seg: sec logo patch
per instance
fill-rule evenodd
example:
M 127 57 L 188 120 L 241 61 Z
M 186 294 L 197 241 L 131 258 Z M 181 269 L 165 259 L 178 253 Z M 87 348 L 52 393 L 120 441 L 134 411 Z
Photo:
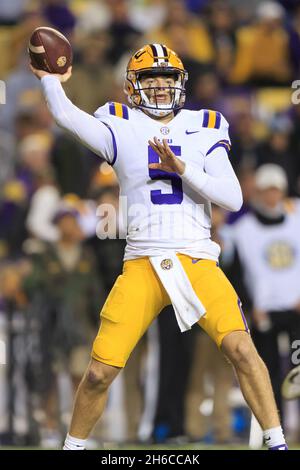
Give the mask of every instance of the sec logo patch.
M 170 130 L 167 126 L 163 126 L 162 128 L 161 126 L 160 132 L 164 135 L 168 135 L 170 131 Z

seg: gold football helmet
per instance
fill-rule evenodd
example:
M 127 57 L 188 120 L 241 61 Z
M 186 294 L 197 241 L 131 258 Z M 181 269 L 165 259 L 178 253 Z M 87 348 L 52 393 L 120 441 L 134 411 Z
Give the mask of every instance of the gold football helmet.
M 184 67 L 182 62 L 176 53 L 163 44 L 149 44 L 144 46 L 135 53 L 128 62 L 124 86 L 124 90 L 128 97 L 128 101 L 132 106 L 147 110 L 147 112 L 156 116 L 164 116 L 175 110 L 182 108 L 185 101 L 185 84 L 188 78 L 188 74 Z M 158 103 L 156 97 L 157 87 L 152 87 L 142 88 L 140 80 L 143 75 L 168 75 L 175 76 L 175 85 L 166 87 L 170 93 L 170 103 L 166 104 Z M 153 90 L 154 96 L 154 103 L 150 103 L 149 97 L 147 95 L 146 90 Z

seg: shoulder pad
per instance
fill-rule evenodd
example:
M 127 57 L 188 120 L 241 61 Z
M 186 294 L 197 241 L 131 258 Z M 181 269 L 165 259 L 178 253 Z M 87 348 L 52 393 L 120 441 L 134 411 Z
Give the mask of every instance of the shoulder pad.
M 221 113 L 217 111 L 203 109 L 202 112 L 202 123 L 202 127 L 217 130 L 216 134 L 211 136 L 210 142 L 210 146 L 207 151 L 206 155 L 208 156 L 210 154 L 219 147 L 223 147 L 227 153 L 229 153 L 231 145 L 230 139 L 228 131 L 229 125 L 227 121 Z M 216 139 L 220 139 L 217 142 Z
M 115 102 L 109 102 L 109 114 L 112 115 L 125 119 L 129 120 L 129 115 L 128 108 L 127 106 L 121 103 Z
M 220 129 L 221 125 L 221 120 L 222 116 L 220 112 L 211 110 L 204 109 L 203 111 L 202 126 L 203 127 L 214 129 Z
M 122 118 L 128 120 L 129 118 L 129 108 L 125 105 L 121 103 L 115 102 L 107 102 L 106 104 L 97 109 L 95 113 L 94 114 L 95 117 L 101 118 L 105 116 L 114 116 Z

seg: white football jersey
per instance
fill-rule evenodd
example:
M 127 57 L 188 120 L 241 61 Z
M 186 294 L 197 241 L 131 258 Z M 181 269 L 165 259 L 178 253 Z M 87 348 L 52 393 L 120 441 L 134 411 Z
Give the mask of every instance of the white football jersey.
M 127 244 L 124 260 L 144 256 L 159 255 L 169 249 L 192 256 L 218 260 L 220 247 L 210 239 L 211 216 L 211 203 L 185 183 L 179 175 L 148 168 L 149 163 L 158 163 L 160 159 L 147 142 L 155 137 L 161 140 L 165 138 L 175 155 L 184 161 L 193 163 L 205 170 L 205 160 L 217 146 L 229 147 L 228 123 L 219 112 L 207 110 L 195 111 L 181 110 L 168 124 L 164 124 L 148 116 L 138 109 L 132 109 L 121 103 L 107 103 L 95 112 L 95 117 L 108 127 L 112 136 L 113 144 L 107 151 L 105 157 L 113 166 L 119 179 L 123 218 L 127 223 Z
M 263 225 L 254 214 L 248 213 L 235 223 L 232 228 L 232 234 L 244 271 L 245 282 L 250 292 L 255 308 L 266 311 L 276 311 L 293 309 L 300 299 L 299 283 L 300 271 L 300 223 L 299 202 L 295 200 L 294 210 L 286 214 L 284 222 L 272 225 Z
M 195 257 L 217 260 L 221 248 L 210 239 L 211 216 L 211 201 L 228 210 L 238 211 L 242 204 L 242 195 L 239 183 L 227 155 L 230 145 L 228 134 L 228 123 L 219 112 L 208 110 L 195 111 L 181 110 L 167 125 L 148 116 L 138 109 L 131 109 L 124 104 L 110 102 L 99 108 L 93 117 L 75 106 L 66 96 L 58 78 L 53 75 L 46 75 L 41 80 L 42 88 L 51 113 L 59 126 L 69 132 L 84 145 L 113 165 L 119 180 L 121 191 L 121 206 L 127 238 L 125 260 L 143 256 L 164 255 L 167 249 Z M 159 157 L 148 144 L 155 136 L 160 139 L 166 138 L 173 152 L 186 163 L 183 175 L 149 169 L 149 164 L 159 162 Z

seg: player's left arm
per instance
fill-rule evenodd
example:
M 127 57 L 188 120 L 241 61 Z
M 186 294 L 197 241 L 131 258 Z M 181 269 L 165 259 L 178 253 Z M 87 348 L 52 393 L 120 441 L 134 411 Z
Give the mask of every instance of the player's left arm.
M 243 203 L 243 198 L 240 184 L 231 164 L 226 151 L 224 147 L 217 147 L 214 151 L 205 157 L 204 171 L 200 168 L 188 163 L 182 176 L 183 181 L 184 181 L 196 190 L 197 190 L 205 197 L 212 202 L 230 211 L 239 211 Z
M 182 179 L 187 184 L 194 190 L 210 201 L 230 211 L 237 211 L 241 208 L 243 201 L 241 187 L 230 162 L 228 157 L 227 152 L 223 146 L 216 146 L 205 158 L 205 162 L 204 171 L 199 165 L 189 162 L 183 162 L 180 158 L 176 157 L 168 145 L 167 140 L 163 138 L 163 143 L 160 143 L 156 137 L 153 142 L 149 141 L 150 146 L 156 151 L 160 158 L 160 163 L 150 164 L 149 167 L 153 169 L 158 169 L 169 172 L 176 172 Z

